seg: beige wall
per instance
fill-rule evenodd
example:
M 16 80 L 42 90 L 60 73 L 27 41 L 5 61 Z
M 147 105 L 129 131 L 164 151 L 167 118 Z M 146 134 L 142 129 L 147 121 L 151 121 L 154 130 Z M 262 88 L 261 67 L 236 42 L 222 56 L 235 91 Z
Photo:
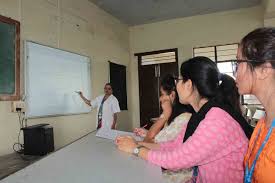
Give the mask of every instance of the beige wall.
M 119 128 L 125 130 L 130 130 L 132 127 L 139 126 L 139 109 L 138 76 L 137 60 L 133 55 L 136 53 L 171 48 L 179 48 L 179 64 L 184 60 L 192 56 L 192 47 L 234 43 L 238 42 L 245 34 L 254 29 L 264 25 L 264 8 L 258 7 L 237 10 L 184 18 L 137 26 L 130 27 L 128 33 L 128 27 L 95 6 L 86 0 L 0 0 L 0 14 L 13 18 L 21 22 L 21 38 L 24 40 L 30 40 L 44 44 L 91 56 L 92 62 L 92 79 L 93 97 L 103 92 L 103 83 L 108 82 L 108 59 L 127 66 L 127 71 L 128 111 L 123 111 L 119 116 Z M 56 146 L 60 147 L 70 142 L 96 128 L 94 121 L 96 112 L 94 111 L 88 114 L 29 120 L 29 124 L 34 124 L 43 122 L 52 124 L 54 128 Z M 18 124 L 17 115 L 10 112 L 10 102 L 0 102 L 0 155 L 12 152 L 12 145 L 16 140 L 19 126 Z
M 131 96 L 139 96 L 138 87 L 135 83 L 138 83 L 138 79 L 137 58 L 133 57 L 134 53 L 144 52 L 163 49 L 174 48 L 178 48 L 179 54 L 179 64 L 188 58 L 192 57 L 192 47 L 216 45 L 220 44 L 237 43 L 246 34 L 250 31 L 258 27 L 263 26 L 263 11 L 261 7 L 252 7 L 254 8 L 243 9 L 198 16 L 196 16 L 171 20 L 155 23 L 131 27 L 130 32 L 131 62 L 131 78 L 132 76 L 131 89 Z M 133 112 L 133 125 L 134 127 L 139 125 L 139 98 L 135 97 L 132 101 Z
M 95 6 L 86 0 L 0 0 L 0 14 L 17 20 L 21 22 L 21 40 L 29 40 L 55 47 L 90 56 L 92 61 L 92 95 L 95 96 L 102 93 L 104 85 L 108 80 L 109 74 L 107 61 L 110 60 L 127 66 L 127 79 L 130 78 L 129 71 L 129 36 L 128 27 Z M 70 142 L 95 129 L 95 118 L 96 112 L 94 111 L 88 114 L 36 119 L 29 120 L 28 124 L 49 123 L 54 127 L 55 143 L 58 148 Z M 0 155 L 6 154 L 12 152 L 12 144 L 17 141 L 19 127 L 17 115 L 11 112 L 10 103 L 1 101 L 0 106 Z M 129 120 L 130 112 L 124 111 L 119 114 L 119 129 L 130 130 L 132 125 Z M 24 81 L 22 73 L 21 81 Z M 23 58 L 21 62 L 23 66 Z M 128 79 L 128 87 L 130 83 Z M 132 97 L 128 94 L 128 98 Z
M 267 18 L 269 19 L 264 19 L 264 26 L 267 27 L 275 27 L 275 18 Z
M 262 3 L 262 4 L 264 11 L 264 26 L 268 27 L 271 26 L 275 27 L 275 0 L 263 0 Z

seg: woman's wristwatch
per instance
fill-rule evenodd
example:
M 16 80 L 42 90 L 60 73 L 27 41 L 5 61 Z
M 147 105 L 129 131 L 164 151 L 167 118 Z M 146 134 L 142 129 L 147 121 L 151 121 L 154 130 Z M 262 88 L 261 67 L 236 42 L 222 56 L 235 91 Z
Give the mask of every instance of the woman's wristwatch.
M 134 147 L 133 154 L 136 156 L 138 156 L 141 148 L 146 147 L 142 145 L 138 145 L 135 149 Z

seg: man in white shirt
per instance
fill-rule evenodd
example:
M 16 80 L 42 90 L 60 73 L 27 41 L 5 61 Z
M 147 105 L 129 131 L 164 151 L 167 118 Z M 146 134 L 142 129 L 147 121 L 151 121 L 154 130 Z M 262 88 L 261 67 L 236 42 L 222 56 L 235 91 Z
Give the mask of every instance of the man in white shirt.
M 112 94 L 113 92 L 112 87 L 110 83 L 106 83 L 104 89 L 104 95 L 99 96 L 95 98 L 95 99 L 91 101 L 87 99 L 83 96 L 82 92 L 79 92 L 80 97 L 82 98 L 85 103 L 93 108 L 97 108 L 97 129 L 101 128 L 108 129 L 114 129 L 116 128 L 117 120 L 117 113 L 121 111 L 120 110 L 119 104 L 117 98 L 113 95 Z

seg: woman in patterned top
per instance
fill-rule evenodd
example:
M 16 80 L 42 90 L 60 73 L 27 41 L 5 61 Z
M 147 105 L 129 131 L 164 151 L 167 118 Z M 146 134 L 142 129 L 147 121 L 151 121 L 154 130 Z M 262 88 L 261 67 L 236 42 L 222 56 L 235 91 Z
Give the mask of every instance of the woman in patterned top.
M 176 91 L 176 88 L 173 75 L 168 74 L 163 78 L 162 79 L 160 85 L 160 94 L 161 92 L 160 101 L 162 109 L 162 113 L 158 119 L 151 127 L 149 130 L 147 130 L 143 128 L 136 128 L 134 129 L 134 133 L 139 136 L 145 137 L 143 142 L 155 142 L 155 138 L 156 136 L 164 126 L 167 126 L 179 115 L 186 112 L 192 113 L 193 111 L 192 107 L 190 106 L 184 105 L 179 103 L 178 95 Z M 170 135 L 172 134 L 168 135 L 171 136 L 175 137 L 176 134 Z M 187 113 L 187 117 L 190 116 Z M 160 137 L 159 135 L 157 139 Z

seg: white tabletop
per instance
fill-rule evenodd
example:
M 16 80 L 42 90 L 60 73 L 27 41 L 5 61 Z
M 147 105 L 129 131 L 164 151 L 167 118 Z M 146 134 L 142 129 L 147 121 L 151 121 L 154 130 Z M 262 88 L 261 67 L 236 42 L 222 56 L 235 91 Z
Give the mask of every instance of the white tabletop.
M 125 183 L 163 183 L 160 167 L 155 166 L 137 157 L 118 151 L 113 141 L 96 137 L 94 132 L 90 134 L 75 142 L 40 160 L 0 181 L 0 183 Z

